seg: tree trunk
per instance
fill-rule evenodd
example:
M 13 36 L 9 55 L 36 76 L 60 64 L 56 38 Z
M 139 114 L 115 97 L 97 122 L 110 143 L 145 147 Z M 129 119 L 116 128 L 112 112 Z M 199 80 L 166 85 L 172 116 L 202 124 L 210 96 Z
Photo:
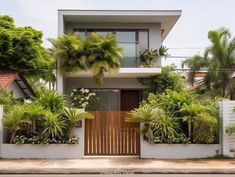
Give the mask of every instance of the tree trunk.
M 15 139 L 16 133 L 17 132 L 12 132 L 11 136 L 10 143 L 13 144 Z
M 71 127 L 69 131 L 69 138 L 76 137 L 75 132 L 76 128 L 75 127 Z
M 188 120 L 188 135 L 192 143 L 192 129 L 191 120 Z

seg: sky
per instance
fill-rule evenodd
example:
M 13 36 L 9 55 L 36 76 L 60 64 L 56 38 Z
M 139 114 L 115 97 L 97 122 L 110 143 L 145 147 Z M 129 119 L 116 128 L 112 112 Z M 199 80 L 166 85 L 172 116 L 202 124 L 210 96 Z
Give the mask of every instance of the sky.
M 127 10 L 149 10 L 147 9 L 156 10 L 182 10 L 182 14 L 179 20 L 162 44 L 168 47 L 170 56 L 191 56 L 203 53 L 205 47 L 207 47 L 210 43 L 207 37 L 208 30 L 214 30 L 223 27 L 229 28 L 232 36 L 235 36 L 235 0 L 0 0 L 0 15 L 9 15 L 13 17 L 17 26 L 31 26 L 42 31 L 44 35 L 43 39 L 44 41 L 43 45 L 46 47 L 50 47 L 50 43 L 46 40 L 49 38 L 55 38 L 57 35 L 57 9 L 89 9 L 102 10 L 106 9 Z M 179 63 L 179 59 L 168 58 L 167 61 L 163 61 L 163 63 Z

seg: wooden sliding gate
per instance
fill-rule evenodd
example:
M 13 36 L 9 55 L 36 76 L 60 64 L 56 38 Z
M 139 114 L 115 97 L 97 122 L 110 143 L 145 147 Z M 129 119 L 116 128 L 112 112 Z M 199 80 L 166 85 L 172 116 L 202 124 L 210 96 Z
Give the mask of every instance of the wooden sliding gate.
M 95 118 L 91 120 L 85 120 L 85 155 L 140 155 L 140 144 L 139 127 L 139 123 L 129 123 L 125 122 L 125 118 L 126 112 L 122 111 L 112 111 L 108 112 L 94 112 Z

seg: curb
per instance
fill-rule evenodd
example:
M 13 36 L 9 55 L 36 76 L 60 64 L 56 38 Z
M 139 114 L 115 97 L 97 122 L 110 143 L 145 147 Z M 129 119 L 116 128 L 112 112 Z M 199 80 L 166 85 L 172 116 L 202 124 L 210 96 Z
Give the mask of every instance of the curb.
M 183 168 L 102 168 L 104 169 L 96 168 L 91 168 L 93 169 L 87 168 L 82 169 L 76 168 L 66 168 L 62 169 L 52 168 L 46 168 L 30 169 L 24 168 L 26 169 L 0 169 L 0 174 L 235 174 L 235 168 Z

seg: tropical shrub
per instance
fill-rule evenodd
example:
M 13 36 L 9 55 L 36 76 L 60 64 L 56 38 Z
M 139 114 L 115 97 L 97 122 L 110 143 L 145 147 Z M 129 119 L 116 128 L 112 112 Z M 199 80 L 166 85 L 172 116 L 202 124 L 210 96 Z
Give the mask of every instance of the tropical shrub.
M 197 114 L 195 121 L 193 122 L 194 132 L 194 141 L 197 143 L 203 143 L 207 144 L 211 143 L 215 143 L 216 139 L 216 137 L 218 130 L 218 123 L 217 119 L 213 116 L 205 112 L 200 112 L 202 113 Z
M 55 91 L 51 91 L 45 88 L 38 90 L 39 97 L 38 97 L 27 103 L 23 103 L 20 105 L 13 105 L 10 109 L 5 112 L 3 120 L 4 127 L 6 127 L 11 135 L 10 143 L 23 144 L 29 143 L 32 144 L 48 144 L 55 143 L 59 144 L 61 143 L 74 144 L 78 144 L 78 138 L 73 136 L 73 130 L 77 121 L 85 118 L 89 119 L 94 117 L 92 114 L 82 109 L 64 107 L 68 104 L 63 95 Z
M 40 93 L 39 97 L 38 97 L 34 100 L 45 109 L 54 113 L 62 112 L 64 107 L 67 106 L 67 103 L 63 95 L 63 94 L 60 93 L 56 91 L 52 90 L 44 90 L 44 92 L 40 92 L 39 95 Z
M 92 114 L 88 112 L 87 112 L 83 109 L 68 108 L 66 107 L 63 111 L 62 116 L 67 120 L 69 125 L 68 132 L 69 137 L 72 137 L 73 135 L 73 129 L 75 126 L 76 122 L 82 119 L 90 119 L 94 118 L 93 114 Z
M 156 94 L 150 93 L 147 99 L 141 103 L 140 107 L 149 107 L 149 112 L 151 112 L 151 109 L 159 108 L 163 111 L 158 118 L 151 122 L 151 128 L 153 135 L 154 142 L 169 143 L 175 143 L 180 142 L 185 143 L 189 142 L 196 143 L 213 143 L 217 142 L 218 138 L 218 129 L 219 125 L 218 116 L 218 110 L 215 105 L 215 101 L 206 99 L 204 100 L 199 100 L 196 95 L 189 92 L 178 92 L 170 90 L 166 90 L 166 92 L 160 94 Z M 184 134 L 186 138 L 178 137 L 179 134 Z M 147 130 L 145 128 L 143 134 L 145 134 Z
M 170 137 L 175 136 L 179 130 L 178 124 L 175 120 L 168 117 L 166 115 L 162 109 L 156 107 L 154 108 L 148 105 L 144 105 L 131 111 L 127 114 L 126 121 L 131 122 L 137 122 L 144 123 L 144 127 L 143 127 L 142 131 L 144 138 L 145 139 L 150 143 L 154 143 L 154 138 L 155 136 L 159 137 L 161 142 L 166 142 L 169 136 Z
M 179 123 L 174 119 L 166 115 L 163 110 L 159 109 L 159 114 L 158 118 L 154 120 L 153 125 L 153 133 L 155 137 L 159 137 L 162 144 L 163 143 L 167 143 L 169 142 L 171 138 L 175 138 L 177 135 L 181 130 L 179 126 Z
M 71 102 L 71 106 L 77 108 L 83 109 L 91 111 L 95 111 L 97 108 L 100 101 L 99 97 L 93 92 L 91 90 L 82 88 L 80 89 L 73 89 L 73 90 L 70 95 Z
M 65 119 L 61 116 L 57 114 L 51 112 L 47 112 L 49 113 L 41 119 L 40 124 L 40 131 L 42 136 L 46 138 L 55 139 L 63 139 L 61 138 L 65 137 L 67 129 L 68 129 L 68 124 Z
M 7 109 L 11 107 L 12 105 L 17 103 L 17 101 L 12 92 L 10 92 L 0 87 L 0 105 L 3 105 L 6 112 L 7 110 Z
M 172 65 L 173 66 L 166 66 L 161 68 L 161 73 L 157 75 L 148 77 L 146 78 L 138 78 L 139 82 L 143 85 L 147 87 L 148 94 L 149 93 L 162 93 L 166 91 L 168 89 L 179 92 L 186 91 L 185 82 L 183 79 L 181 74 L 179 73 L 174 72 L 174 68 L 176 68 Z
M 11 110 L 4 114 L 3 121 L 3 123 L 6 129 L 8 129 L 11 134 L 10 143 L 13 143 L 17 134 L 22 128 L 24 124 L 30 124 L 30 121 L 25 118 L 24 115 L 24 107 L 21 105 L 15 105 L 11 107 Z

